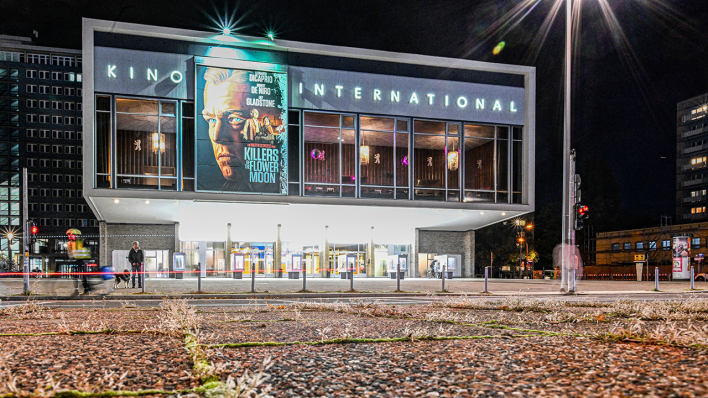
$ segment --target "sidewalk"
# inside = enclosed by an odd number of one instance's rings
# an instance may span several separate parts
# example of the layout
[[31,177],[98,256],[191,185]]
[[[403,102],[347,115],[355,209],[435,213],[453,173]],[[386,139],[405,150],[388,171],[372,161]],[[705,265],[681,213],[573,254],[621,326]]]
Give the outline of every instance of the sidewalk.
[[[198,292],[198,279],[147,279],[145,293],[141,294],[141,289],[119,288],[112,291],[107,298],[160,298],[173,295],[203,297],[203,295],[241,298],[252,297],[264,298],[271,297],[281,297],[285,294],[292,297],[343,297],[350,294],[349,280],[317,278],[307,278],[307,293],[302,293],[303,283],[302,279],[297,280],[266,278],[255,279],[255,296],[251,291],[251,279],[236,280],[223,278],[202,278],[202,291]],[[401,292],[396,293],[396,280],[381,278],[354,278],[354,288],[358,296],[409,295],[413,297],[442,292],[442,284],[440,280],[423,278],[412,278],[401,280]],[[560,280],[533,280],[489,279],[489,292],[495,295],[539,295],[560,294]],[[578,294],[631,294],[652,293],[655,286],[654,282],[619,281],[577,281],[577,290]],[[31,279],[30,284],[32,292],[42,297],[68,296],[75,292],[74,282],[69,279]],[[484,279],[458,279],[446,280],[446,290],[452,294],[480,294],[484,289]],[[24,283],[19,279],[0,279],[0,299],[5,300],[10,297],[22,295]],[[660,292],[675,293],[689,293],[690,286],[688,281],[660,281]],[[695,292],[708,291],[708,282],[695,282]],[[109,291],[113,286],[113,282],[109,281]]]

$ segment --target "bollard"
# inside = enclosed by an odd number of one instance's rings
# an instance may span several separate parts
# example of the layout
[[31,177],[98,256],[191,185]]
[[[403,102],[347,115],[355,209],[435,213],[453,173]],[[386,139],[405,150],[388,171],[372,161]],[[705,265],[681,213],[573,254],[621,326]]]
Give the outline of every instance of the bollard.
[[445,266],[441,266],[441,270],[442,276],[441,274],[442,284],[442,292],[444,292],[446,291],[445,284],[445,275],[446,271]]
[[659,291],[659,268],[657,267],[655,267],[655,291]]
[[140,279],[139,279],[142,283],[141,282],[142,289],[142,293],[145,293],[146,289],[146,281],[144,269],[144,263],[145,262],[141,263],[141,270]]
[[349,272],[350,284],[350,291],[354,291],[353,278],[354,280],[354,268],[352,267]]
[[400,292],[400,260],[397,265],[397,287],[396,291],[399,292]]
[[691,271],[690,275],[691,275],[690,285],[690,289],[693,290],[694,290],[694,282],[695,278],[694,273],[694,268],[695,267],[691,266]]
[[251,267],[250,272],[251,270],[251,293],[255,293],[255,268],[252,261]]
[[488,266],[486,267],[485,268],[485,278],[484,289],[483,293],[489,293],[488,288],[489,267],[490,266]]
[[198,293],[201,293],[202,289],[202,271],[201,273],[202,266],[200,262],[198,262]]
[[302,271],[303,273],[303,286],[302,290],[303,292],[307,291],[306,274],[306,266],[305,266]]

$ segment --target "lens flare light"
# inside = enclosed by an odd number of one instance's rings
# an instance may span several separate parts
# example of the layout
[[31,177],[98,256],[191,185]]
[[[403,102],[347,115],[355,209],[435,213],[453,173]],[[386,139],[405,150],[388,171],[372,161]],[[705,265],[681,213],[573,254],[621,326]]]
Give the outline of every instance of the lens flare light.
[[497,55],[503,50],[505,46],[505,42],[503,41],[502,41],[496,45],[493,50],[493,54],[496,55]]

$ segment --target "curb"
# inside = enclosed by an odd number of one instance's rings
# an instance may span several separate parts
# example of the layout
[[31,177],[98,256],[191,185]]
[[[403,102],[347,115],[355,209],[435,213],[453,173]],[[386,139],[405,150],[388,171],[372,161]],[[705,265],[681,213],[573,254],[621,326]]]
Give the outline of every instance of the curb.
[[[567,297],[565,293],[551,292],[535,292],[531,294],[527,294],[516,292],[501,291],[486,293],[477,292],[413,293],[382,292],[374,293],[351,293],[347,292],[335,293],[258,293],[216,294],[207,293],[199,294],[160,294],[108,295],[104,296],[96,295],[43,295],[25,296],[21,295],[5,296],[0,296],[0,301],[9,302],[15,302],[35,300],[40,301],[129,301],[179,299],[198,300],[240,300],[263,299],[292,299],[323,298],[327,299],[336,298],[349,299],[354,298],[431,297],[458,297],[462,296],[471,297],[504,297],[513,296],[536,297],[540,296]],[[574,295],[589,297],[599,295],[648,294],[703,294],[708,293],[705,289],[698,291],[682,291],[678,292],[666,291],[655,292],[651,291],[613,291],[579,292]]]
[[24,301],[35,300],[44,301],[48,300],[57,301],[73,301],[86,300],[90,301],[103,300],[154,300],[177,299],[201,300],[212,299],[239,299],[243,300],[254,299],[322,298],[352,298],[371,297],[375,298],[380,297],[421,297],[460,296],[489,297],[493,294],[471,293],[399,293],[391,292],[389,293],[284,293],[280,294],[276,293],[264,293],[224,294],[178,294],[172,295],[168,294],[162,295],[153,294],[147,295],[138,294],[134,295],[109,295],[103,296],[97,295],[51,296],[38,295],[32,296],[0,296],[0,301]]

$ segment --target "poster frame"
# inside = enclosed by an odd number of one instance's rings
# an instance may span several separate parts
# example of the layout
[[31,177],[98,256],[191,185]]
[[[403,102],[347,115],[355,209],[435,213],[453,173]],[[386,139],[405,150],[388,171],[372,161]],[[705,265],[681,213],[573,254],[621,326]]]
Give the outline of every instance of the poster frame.
[[[198,126],[197,119],[200,115],[198,108],[198,75],[197,71],[200,66],[244,70],[278,73],[284,73],[288,81],[286,84],[286,91],[283,95],[286,116],[289,109],[289,96],[288,91],[290,77],[288,73],[288,65],[269,63],[256,62],[243,60],[194,56],[193,71],[193,80],[194,115],[194,154],[194,192],[211,193],[219,193],[245,195],[265,195],[288,196],[288,185],[286,184],[285,192],[270,193],[256,192],[238,192],[215,190],[209,190],[199,189],[198,158]],[[284,166],[281,175],[284,173],[285,181],[289,181],[288,170],[288,160],[286,156]],[[283,121],[286,129],[284,134],[288,135],[288,123],[287,119]],[[287,140],[285,146],[288,147]]]

